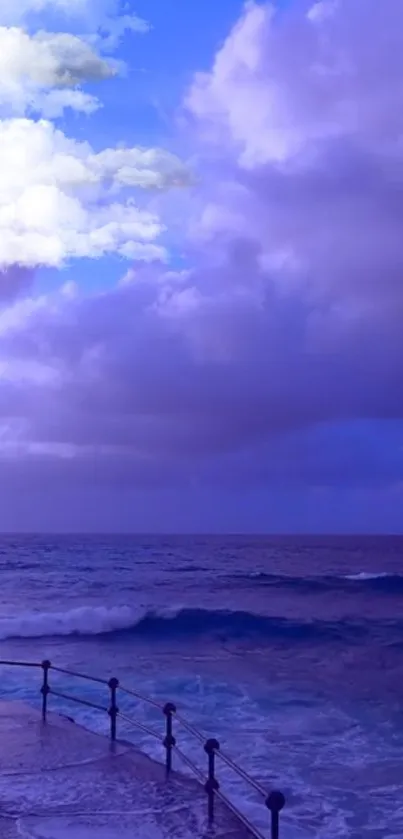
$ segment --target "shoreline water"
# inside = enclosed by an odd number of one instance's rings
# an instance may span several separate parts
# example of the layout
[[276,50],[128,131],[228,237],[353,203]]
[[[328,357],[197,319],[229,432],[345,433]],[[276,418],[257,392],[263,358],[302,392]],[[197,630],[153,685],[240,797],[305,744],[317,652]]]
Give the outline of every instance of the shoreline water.
[[[59,543],[53,538],[0,542],[0,569],[3,561],[0,600],[0,635],[22,635],[1,640],[3,658],[49,658],[52,662],[96,675],[117,676],[121,681],[163,702],[173,700],[206,735],[217,736],[235,759],[246,755],[246,769],[266,785],[282,788],[287,796],[287,821],[293,826],[292,839],[387,839],[403,835],[403,812],[393,790],[402,781],[403,749],[402,721],[403,683],[402,573],[403,539],[360,539],[270,540],[146,539],[64,538]],[[36,699],[38,684],[29,678],[23,690],[12,674],[7,674],[7,695],[12,698]],[[228,790],[260,827],[261,814],[241,786],[228,780]],[[80,711],[79,720],[96,731],[102,728],[98,715]],[[134,741],[153,755],[154,745],[138,734]],[[144,724],[153,723],[152,715],[142,711]]]

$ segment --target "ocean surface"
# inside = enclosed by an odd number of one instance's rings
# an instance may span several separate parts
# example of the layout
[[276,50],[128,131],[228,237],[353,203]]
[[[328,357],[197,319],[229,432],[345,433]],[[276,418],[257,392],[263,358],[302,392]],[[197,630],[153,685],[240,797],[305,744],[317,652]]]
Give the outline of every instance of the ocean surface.
[[[103,677],[117,676],[124,685],[162,701],[173,700],[184,715],[207,735],[217,737],[228,753],[268,789],[276,785],[287,795],[281,839],[403,839],[403,538],[387,537],[118,537],[1,536],[0,541],[0,634],[2,659],[51,660],[53,664]],[[268,813],[248,787],[228,770],[221,769],[222,787],[259,828],[267,829]],[[39,702],[39,672],[1,667],[0,694]],[[102,713],[50,697],[50,707],[59,708],[91,728],[106,732],[109,719]],[[107,704],[103,687],[52,675],[52,685],[58,689]],[[162,715],[140,703],[131,706],[131,714],[144,724],[163,729]],[[191,736],[177,728],[178,745],[204,769],[204,755]],[[161,758],[161,746],[141,730],[123,732],[153,756]]]

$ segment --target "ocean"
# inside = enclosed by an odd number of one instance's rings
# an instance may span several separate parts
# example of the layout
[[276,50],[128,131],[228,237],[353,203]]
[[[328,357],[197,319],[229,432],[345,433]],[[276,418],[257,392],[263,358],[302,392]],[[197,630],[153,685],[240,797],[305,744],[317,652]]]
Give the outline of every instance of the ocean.
[[[0,634],[2,659],[51,660],[53,664],[102,677],[117,676],[122,684],[162,701],[172,700],[187,719],[209,736],[215,736],[230,755],[267,788],[279,787],[287,797],[281,839],[403,839],[403,538],[379,537],[1,536],[0,541]],[[248,787],[228,770],[220,770],[223,789],[259,828],[267,830],[268,813]],[[40,673],[3,667],[0,673],[0,695],[39,703]],[[97,731],[108,730],[108,716],[49,696],[49,704]],[[97,700],[103,687],[51,674],[53,686],[75,695]],[[158,759],[162,748],[143,731],[125,730],[124,735]],[[190,735],[177,730],[178,745],[204,768],[204,755]],[[164,727],[159,714],[140,703],[130,707],[141,723]]]

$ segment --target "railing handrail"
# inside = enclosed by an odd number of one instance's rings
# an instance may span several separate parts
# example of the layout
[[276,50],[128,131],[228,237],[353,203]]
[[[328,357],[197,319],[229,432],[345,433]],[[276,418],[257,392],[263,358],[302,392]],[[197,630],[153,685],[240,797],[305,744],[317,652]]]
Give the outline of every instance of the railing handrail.
[[42,663],[35,662],[31,662],[16,660],[0,660],[0,665],[7,666],[11,666],[34,667],[38,667],[38,668],[42,667]]
[[[206,741],[206,737],[199,729],[178,713],[175,705],[169,702],[164,705],[152,698],[122,685],[114,678],[109,680],[54,665],[50,661],[32,662],[0,659],[0,666],[9,666],[38,668],[43,670],[42,701],[42,717],[46,722],[47,698],[50,694],[109,714],[111,722],[111,739],[116,740],[116,718],[119,717],[130,725],[157,739],[166,748],[166,767],[168,775],[172,767],[172,750],[176,752],[182,761],[186,764],[202,784],[205,776],[192,760],[179,749],[172,731],[173,718],[202,744],[208,757],[209,775],[205,787],[209,801],[209,822],[214,820],[214,800],[217,795],[257,839],[264,839],[263,835],[249,821],[221,790],[215,775],[215,760],[217,756],[243,780],[247,782],[254,790],[264,797],[265,803],[271,814],[271,839],[279,839],[279,814],[285,803],[284,795],[277,791],[273,791],[268,795],[266,790],[252,776],[225,753],[221,751],[218,741],[211,739]],[[85,680],[108,687],[111,692],[111,704],[109,709],[89,700],[64,693],[54,689],[48,684],[48,674],[50,670],[65,675]],[[149,705],[166,716],[166,737],[162,737],[154,730],[118,709],[116,702],[116,689],[123,693]]]
[[152,698],[119,684],[120,691],[137,699],[156,708],[163,713],[164,705],[163,705]]
[[[59,667],[51,664],[51,669],[57,672],[79,678],[89,681],[107,686],[108,684],[108,680],[79,672],[64,668]],[[42,663],[38,666],[42,667]]]

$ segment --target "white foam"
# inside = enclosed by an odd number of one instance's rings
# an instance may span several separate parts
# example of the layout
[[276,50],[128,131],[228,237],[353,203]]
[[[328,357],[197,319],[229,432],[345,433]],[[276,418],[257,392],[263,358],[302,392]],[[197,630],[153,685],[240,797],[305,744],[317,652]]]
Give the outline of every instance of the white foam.
[[102,606],[90,607],[84,606],[61,612],[41,612],[23,613],[17,617],[0,619],[0,640],[15,638],[35,638],[55,636],[84,635],[95,635],[129,628],[139,622],[145,616],[146,611],[134,610],[127,606],[107,607]]
[[377,573],[373,572],[360,572],[355,574],[346,575],[345,579],[353,581],[362,581],[378,579],[390,577],[396,576],[385,572],[381,572]]

